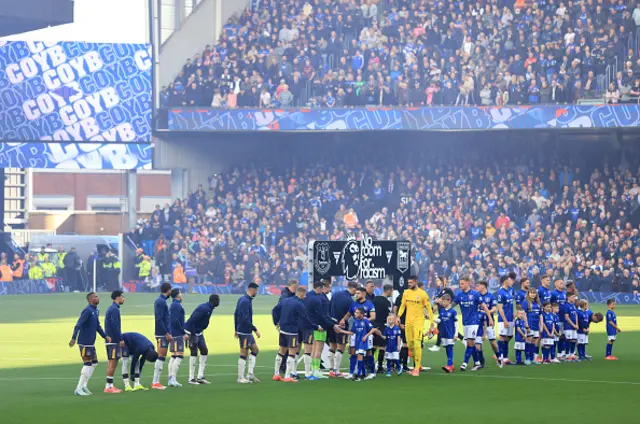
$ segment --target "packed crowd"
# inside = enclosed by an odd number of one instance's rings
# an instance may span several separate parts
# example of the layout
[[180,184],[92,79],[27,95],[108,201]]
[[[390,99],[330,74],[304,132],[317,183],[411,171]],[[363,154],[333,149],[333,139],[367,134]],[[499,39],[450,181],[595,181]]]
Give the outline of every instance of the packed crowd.
[[542,2],[482,0],[471,2],[450,1],[362,0],[265,0],[253,2],[240,16],[229,19],[217,43],[187,62],[171,84],[160,92],[163,107],[188,106],[223,108],[250,107],[346,107],[380,105],[509,105],[549,103],[569,103],[591,98],[605,99],[607,103],[637,102],[640,95],[640,60],[637,49],[640,5],[628,0],[546,1]]
[[326,148],[323,154],[297,149],[288,160],[275,152],[261,157],[259,164],[236,167],[213,177],[207,191],[202,186],[182,200],[160,207],[128,235],[145,251],[140,256],[155,257],[151,275],[171,275],[177,267],[180,277],[205,284],[228,283],[241,292],[247,282],[284,285],[290,279],[300,280],[307,266],[307,246],[309,239],[344,239],[348,233],[367,233],[375,239],[408,239],[412,241],[414,273],[431,288],[439,276],[446,276],[455,287],[463,274],[488,281],[491,291],[498,288],[500,276],[512,271],[520,277],[528,276],[536,288],[543,275],[577,281],[579,290],[638,292],[640,269],[640,237],[635,214],[640,193],[637,177],[638,151],[628,145],[622,154],[606,146],[590,147],[561,154],[545,155],[546,149],[514,143],[475,149],[445,143],[414,148],[409,160],[401,148],[384,145],[363,154],[361,147],[347,144]]

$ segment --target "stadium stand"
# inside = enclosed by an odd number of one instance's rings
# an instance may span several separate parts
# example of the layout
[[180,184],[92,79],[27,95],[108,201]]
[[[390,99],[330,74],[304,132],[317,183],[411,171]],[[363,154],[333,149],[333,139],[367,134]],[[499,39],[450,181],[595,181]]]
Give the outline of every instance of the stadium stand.
[[142,221],[128,235],[142,249],[139,256],[154,256],[159,275],[171,275],[177,263],[185,263],[186,277],[203,284],[227,284],[239,292],[248,281],[282,285],[289,279],[304,279],[307,262],[307,244],[310,239],[342,239],[350,232],[365,232],[378,239],[411,239],[414,250],[414,272],[432,288],[438,276],[447,276],[455,286],[462,275],[488,280],[492,289],[497,288],[499,277],[512,270],[520,277],[528,276],[536,287],[542,275],[575,280],[582,291],[639,291],[640,241],[637,216],[640,190],[637,179],[640,149],[626,142],[622,151],[612,149],[610,144],[586,143],[567,144],[548,155],[552,146],[520,144],[512,140],[488,142],[473,148],[456,143],[420,143],[408,158],[403,147],[386,143],[364,151],[361,144],[342,142],[317,150],[300,147],[283,153],[277,148],[257,162],[236,167],[211,178],[210,184],[169,205],[159,205],[149,220]]
[[640,66],[639,49],[640,5],[628,0],[545,1],[541,2],[481,0],[474,2],[449,1],[363,0],[254,0],[241,16],[229,18],[217,43],[187,62],[172,84],[162,90],[161,103],[164,108],[184,106],[223,108],[252,107],[318,107],[468,105],[492,106],[538,104],[639,102],[640,94]]

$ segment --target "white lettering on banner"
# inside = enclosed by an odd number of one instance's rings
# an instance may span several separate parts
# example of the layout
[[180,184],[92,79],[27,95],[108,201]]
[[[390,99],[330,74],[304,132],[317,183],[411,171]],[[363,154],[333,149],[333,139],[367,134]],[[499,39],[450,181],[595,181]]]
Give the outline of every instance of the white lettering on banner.
[[386,276],[386,272],[384,268],[375,267],[373,258],[378,257],[382,257],[384,254],[382,247],[378,244],[374,244],[373,239],[366,234],[362,236],[361,249],[360,279],[384,279]]
[[152,61],[149,53],[148,52],[144,50],[140,50],[135,52],[134,56],[137,67],[142,71],[150,69],[152,66]]
[[27,41],[27,46],[32,53],[38,53],[44,50],[48,47],[54,46],[57,45],[57,41],[43,41],[45,42],[37,41]]

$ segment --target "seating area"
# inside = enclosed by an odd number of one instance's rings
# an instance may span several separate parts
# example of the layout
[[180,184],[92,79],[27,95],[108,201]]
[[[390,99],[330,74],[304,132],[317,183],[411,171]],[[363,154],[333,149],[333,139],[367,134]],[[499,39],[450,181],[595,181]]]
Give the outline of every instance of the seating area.
[[411,106],[490,106],[592,102],[611,103],[637,102],[640,97],[640,68],[639,47],[640,5],[630,0],[588,0],[569,2],[549,0],[544,2],[481,0],[475,2],[386,0],[254,0],[242,15],[230,18],[216,43],[187,61],[173,82],[161,92],[162,107],[261,108]]

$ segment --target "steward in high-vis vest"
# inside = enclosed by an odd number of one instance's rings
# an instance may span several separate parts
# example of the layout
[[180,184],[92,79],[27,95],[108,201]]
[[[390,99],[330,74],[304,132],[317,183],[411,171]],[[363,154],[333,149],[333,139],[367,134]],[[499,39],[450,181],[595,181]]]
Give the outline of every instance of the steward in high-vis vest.
[[49,257],[47,256],[44,261],[39,264],[44,274],[45,279],[46,278],[52,278],[56,276],[56,271],[57,273],[56,267],[53,263],[49,261]]
[[28,274],[30,280],[40,280],[44,278],[44,273],[42,269],[38,264],[36,260],[33,260],[33,261],[30,266]]
[[15,280],[19,280],[23,279],[24,275],[24,266],[25,262],[24,259],[20,256],[21,255],[17,253],[15,254],[14,255],[14,261],[12,267],[13,277]]
[[108,291],[118,290],[120,287],[119,281],[119,277],[121,265],[114,251],[108,250],[106,256],[102,261],[104,283]]

